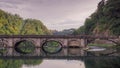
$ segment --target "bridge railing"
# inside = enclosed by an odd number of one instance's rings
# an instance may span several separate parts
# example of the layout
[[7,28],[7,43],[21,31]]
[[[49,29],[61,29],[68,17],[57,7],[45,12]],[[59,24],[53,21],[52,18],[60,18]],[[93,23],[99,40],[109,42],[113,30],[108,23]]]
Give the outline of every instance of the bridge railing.
[[86,38],[84,39],[91,38],[96,38],[105,39],[110,38],[111,39],[120,38],[120,36],[101,36],[87,35],[0,35],[0,38]]

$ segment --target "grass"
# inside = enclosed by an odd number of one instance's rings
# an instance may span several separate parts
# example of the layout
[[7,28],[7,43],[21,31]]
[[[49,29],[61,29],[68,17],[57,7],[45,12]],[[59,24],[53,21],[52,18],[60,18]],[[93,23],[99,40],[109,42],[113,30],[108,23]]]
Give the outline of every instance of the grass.
[[88,44],[88,46],[97,46],[107,48],[108,47],[112,47],[114,45],[110,44]]

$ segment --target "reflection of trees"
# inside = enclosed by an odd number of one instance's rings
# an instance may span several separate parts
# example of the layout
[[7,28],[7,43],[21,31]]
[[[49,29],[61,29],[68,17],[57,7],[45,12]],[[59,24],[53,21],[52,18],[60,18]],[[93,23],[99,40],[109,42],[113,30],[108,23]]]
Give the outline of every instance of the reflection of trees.
[[12,68],[21,68],[21,67],[23,63],[23,61],[21,60],[11,60],[13,59],[7,60],[2,60],[1,58],[0,63],[0,68],[9,68],[7,67]]
[[19,60],[11,59],[0,59],[0,68],[21,68],[23,64],[28,65],[38,65],[42,63],[42,60],[41,59],[37,60],[39,59],[30,59],[26,60],[28,59],[24,60],[20,59]]
[[108,58],[98,58],[86,59],[85,62],[86,68],[120,68],[120,58],[112,58],[106,57]]
[[27,65],[38,65],[42,63],[42,60],[38,59],[40,60],[36,59],[31,59],[33,60],[30,59],[28,60],[24,60],[24,64]]

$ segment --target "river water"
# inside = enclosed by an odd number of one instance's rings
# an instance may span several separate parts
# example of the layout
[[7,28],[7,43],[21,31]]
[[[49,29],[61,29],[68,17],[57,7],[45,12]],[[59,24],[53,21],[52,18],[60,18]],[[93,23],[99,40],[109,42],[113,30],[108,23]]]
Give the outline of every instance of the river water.
[[[37,58],[31,59],[26,57],[26,59],[18,58],[20,59],[12,58],[8,59],[4,59],[0,58],[0,68],[120,68],[120,57],[114,57],[116,56],[112,57],[106,56],[104,57],[100,55],[97,54],[97,55],[94,54],[94,50],[95,51],[102,51],[106,52],[103,50],[107,50],[105,48],[95,47],[91,47],[92,49],[87,51],[92,52],[93,52],[92,54],[91,52],[88,56],[88,53],[85,52],[79,48],[70,48],[69,50],[63,49],[61,50],[62,54],[61,55],[64,53],[65,56],[67,51],[69,56],[71,55],[72,56],[83,56],[81,57],[74,58],[76,57],[72,58],[74,59],[65,58],[61,59],[57,58],[53,59],[55,58],[42,58],[44,59]],[[99,57],[96,57],[94,56],[98,56]],[[47,54],[46,56],[48,56]]]
[[45,60],[47,59],[43,60],[43,62],[41,64],[33,66],[23,65],[22,68],[85,68],[84,62],[79,60],[54,60],[50,59],[52,60]]
[[0,68],[120,68],[120,57],[86,57],[82,59],[73,60],[61,59],[3,59],[5,60],[1,59],[0,60]]
[[90,58],[82,60],[54,60],[50,59],[52,60],[46,60],[48,59],[42,60],[44,61],[40,64],[36,65],[32,66],[34,65],[27,65],[23,64],[22,67],[23,68],[120,68],[120,58],[117,58],[113,57],[115,58],[107,57],[105,58],[91,58],[90,60]]
[[62,59],[57,58],[53,59],[55,58],[45,58],[41,59],[37,58],[31,58],[31,59],[26,57],[25,59],[19,58],[18,59],[16,58],[2,59],[1,57],[0,62],[0,68],[120,68],[120,57],[107,57],[109,56],[104,57],[100,56],[99,57],[91,56],[83,57],[85,56],[82,57],[70,59],[68,58],[60,58]]

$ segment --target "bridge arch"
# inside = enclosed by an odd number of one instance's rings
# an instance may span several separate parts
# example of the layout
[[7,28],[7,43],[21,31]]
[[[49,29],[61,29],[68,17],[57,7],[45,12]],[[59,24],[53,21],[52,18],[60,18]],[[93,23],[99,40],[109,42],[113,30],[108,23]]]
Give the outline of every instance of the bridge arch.
[[46,42],[47,41],[55,41],[61,43],[63,46],[64,40],[62,39],[57,38],[59,39],[50,38],[52,39],[45,39],[41,42],[44,42],[42,44]]
[[79,47],[81,42],[78,40],[69,40],[68,42],[68,46],[71,47],[71,46],[75,47]]
[[26,40],[20,40],[20,41],[15,43],[14,48],[16,52],[24,54],[28,54],[34,52],[35,48],[35,44],[30,41]]
[[35,45],[36,44],[35,41],[37,40],[33,39],[25,38],[20,39],[18,38],[19,39],[14,39],[14,43],[13,46],[15,46],[15,44],[21,41],[29,41],[33,43]]
[[50,54],[54,54],[59,53],[62,49],[63,46],[61,42],[54,40],[46,40],[48,41],[44,41],[44,42],[41,47],[42,47],[43,52]]

